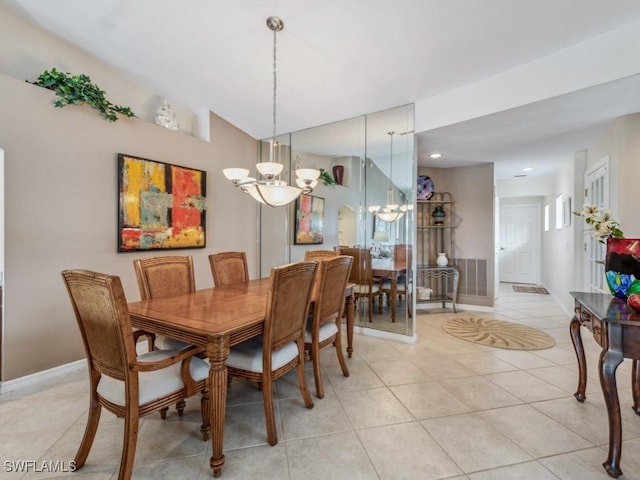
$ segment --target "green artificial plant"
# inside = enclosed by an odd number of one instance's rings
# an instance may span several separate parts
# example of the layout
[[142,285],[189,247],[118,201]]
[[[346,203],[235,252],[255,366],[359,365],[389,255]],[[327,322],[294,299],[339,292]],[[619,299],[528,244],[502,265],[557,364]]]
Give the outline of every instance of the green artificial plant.
[[330,173],[323,169],[320,169],[320,174],[319,178],[321,182],[322,181],[325,186],[335,186],[337,183],[333,177]]
[[117,113],[130,117],[135,117],[135,115],[129,107],[115,105],[106,99],[105,92],[92,82],[90,78],[86,74],[74,75],[58,71],[53,67],[50,71],[46,70],[33,82],[26,82],[54,91],[59,98],[55,103],[55,107],[61,108],[70,104],[76,105],[85,103],[100,111],[103,116],[109,121],[114,122],[118,119]]

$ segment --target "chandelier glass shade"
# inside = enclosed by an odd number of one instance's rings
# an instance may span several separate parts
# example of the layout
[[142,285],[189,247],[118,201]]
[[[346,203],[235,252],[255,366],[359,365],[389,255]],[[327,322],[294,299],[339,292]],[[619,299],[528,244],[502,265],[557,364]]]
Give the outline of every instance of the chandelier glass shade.
[[276,138],[276,93],[277,89],[276,62],[276,34],[284,28],[284,23],[280,18],[272,16],[267,19],[267,27],[273,31],[273,135],[270,141],[269,156],[269,161],[258,163],[256,167],[259,174],[258,178],[250,177],[248,169],[240,168],[227,168],[222,170],[225,177],[243,192],[248,194],[260,203],[274,207],[284,206],[296,199],[301,194],[310,194],[317,185],[320,174],[320,170],[309,168],[296,169],[296,186],[289,186],[286,181],[280,179],[284,165],[276,160],[280,145]]

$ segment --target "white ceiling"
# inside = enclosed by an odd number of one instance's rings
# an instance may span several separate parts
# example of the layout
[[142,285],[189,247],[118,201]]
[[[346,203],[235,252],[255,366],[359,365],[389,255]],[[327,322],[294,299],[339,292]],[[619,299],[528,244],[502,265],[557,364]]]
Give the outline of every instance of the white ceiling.
[[[503,179],[520,175],[539,176],[552,175],[567,161],[573,159],[575,152],[587,149],[600,134],[619,116],[640,111],[640,74],[631,77],[607,83],[520,107],[418,134],[421,154],[420,164],[426,166],[447,167],[464,166],[476,163],[495,163],[496,178]],[[430,152],[445,152],[445,156],[437,160],[431,160],[426,157]],[[534,168],[532,172],[523,172],[522,168]]]
[[[0,0],[0,6],[17,13],[129,74],[175,103],[197,111],[208,108],[256,138],[270,137],[272,126],[272,33],[264,23],[269,15],[281,16],[286,26],[278,35],[278,133],[295,131],[426,99],[487,78],[640,20],[640,2],[636,0],[327,0],[90,0]],[[475,162],[496,162],[496,177],[505,178],[518,174],[523,166],[535,166],[534,176],[553,172],[576,151],[587,147],[603,126],[621,114],[640,111],[640,79],[634,77],[511,110],[418,134],[421,149],[444,151],[441,166],[466,165]]]

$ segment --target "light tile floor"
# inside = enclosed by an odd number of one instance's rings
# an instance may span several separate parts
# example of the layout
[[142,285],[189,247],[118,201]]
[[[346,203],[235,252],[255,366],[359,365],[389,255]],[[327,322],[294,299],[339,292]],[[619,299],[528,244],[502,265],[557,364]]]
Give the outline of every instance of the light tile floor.
[[[388,479],[548,480],[555,479],[608,479],[601,464],[605,460],[608,437],[606,414],[596,372],[598,349],[587,331],[583,332],[589,367],[586,403],[581,404],[572,397],[577,383],[576,362],[568,331],[568,318],[548,295],[514,293],[507,283],[501,287],[494,314],[465,311],[458,314],[513,320],[545,329],[558,341],[554,348],[537,351],[516,351],[493,349],[458,340],[444,332],[439,325],[455,313],[433,313],[417,316],[418,343],[404,344],[367,336],[356,336],[354,357],[348,360],[351,376],[343,378],[332,348],[322,350],[326,397],[315,401],[314,409],[304,409],[294,374],[278,381],[276,402],[279,443],[273,447],[267,446],[260,392],[252,385],[234,381],[229,391],[225,438],[226,463],[222,479]],[[63,377],[54,374],[37,383],[0,396],[1,478],[55,478],[64,474],[31,471],[24,473],[8,472],[12,460],[34,460],[39,470],[51,462],[72,460],[84,430],[88,404],[86,367],[82,366]],[[210,478],[210,443],[199,439],[199,399],[192,398],[182,419],[173,410],[163,422],[156,413],[141,420],[134,475],[138,479]],[[116,479],[122,443],[122,421],[104,410],[96,440],[85,467],[73,474],[74,478]],[[640,479],[640,420],[631,410],[630,367],[628,360],[618,369],[624,438],[622,456],[623,479]],[[313,377],[309,369],[308,380],[314,393]]]

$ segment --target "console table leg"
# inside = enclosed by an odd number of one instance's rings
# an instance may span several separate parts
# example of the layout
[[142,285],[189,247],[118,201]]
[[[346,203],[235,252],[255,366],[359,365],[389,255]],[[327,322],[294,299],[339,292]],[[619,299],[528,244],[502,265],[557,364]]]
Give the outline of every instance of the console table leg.
[[452,302],[452,306],[454,313],[457,313],[456,303],[457,297],[458,284],[459,280],[459,275],[457,270],[454,271],[453,282]]
[[[609,476],[616,478],[623,474],[620,468],[620,462],[622,443],[622,438],[621,415],[615,375],[616,369],[623,359],[623,355],[621,350],[616,348],[616,344],[621,344],[622,330],[620,325],[609,324],[609,336],[610,342],[609,349],[602,352],[599,359],[599,373],[601,385],[607,409],[609,428],[609,441],[608,456],[603,465]],[[617,339],[614,330],[619,330]]]
[[632,372],[631,376],[633,403],[632,408],[634,412],[638,415],[640,415],[640,408],[638,404],[640,399],[640,369],[638,368],[640,360],[634,359],[632,365]]
[[570,322],[569,328],[572,341],[578,364],[578,386],[574,396],[578,401],[582,402],[586,399],[585,390],[586,392],[587,371],[585,355],[580,330],[581,324],[575,315]]

